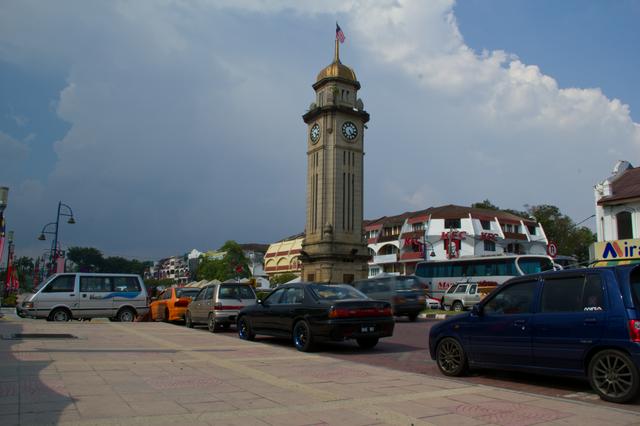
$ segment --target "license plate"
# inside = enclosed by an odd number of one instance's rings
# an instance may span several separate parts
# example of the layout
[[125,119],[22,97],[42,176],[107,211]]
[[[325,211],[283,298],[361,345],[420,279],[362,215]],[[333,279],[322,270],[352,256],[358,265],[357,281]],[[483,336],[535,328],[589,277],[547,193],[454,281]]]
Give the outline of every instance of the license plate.
[[375,332],[375,326],[361,326],[361,331],[362,333]]

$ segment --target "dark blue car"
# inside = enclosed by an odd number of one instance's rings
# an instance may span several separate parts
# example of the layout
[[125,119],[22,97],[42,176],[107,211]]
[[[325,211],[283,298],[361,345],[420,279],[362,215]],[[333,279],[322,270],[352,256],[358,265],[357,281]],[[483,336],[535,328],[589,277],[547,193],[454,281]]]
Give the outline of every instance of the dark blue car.
[[640,265],[603,268],[576,269],[530,275],[511,279],[495,290],[469,312],[455,316],[432,327],[429,338],[430,353],[444,375],[462,376],[471,368],[488,368],[518,370],[551,375],[560,375],[587,378],[593,388],[604,400],[621,403],[628,402],[636,398],[640,384]]

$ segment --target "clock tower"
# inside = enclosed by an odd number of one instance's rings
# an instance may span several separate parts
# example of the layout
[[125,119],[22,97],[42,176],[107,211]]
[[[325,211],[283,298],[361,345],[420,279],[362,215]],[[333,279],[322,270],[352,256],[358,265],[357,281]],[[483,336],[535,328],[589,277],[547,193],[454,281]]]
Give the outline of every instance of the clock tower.
[[313,87],[317,96],[302,120],[308,125],[307,140],[307,173],[306,224],[301,256],[303,281],[310,281],[330,283],[347,283],[367,277],[369,256],[363,233],[363,146],[365,125],[369,120],[369,115],[364,109],[362,100],[357,97],[357,92],[361,87],[353,70],[339,62],[339,41],[335,40],[334,62],[321,70]]

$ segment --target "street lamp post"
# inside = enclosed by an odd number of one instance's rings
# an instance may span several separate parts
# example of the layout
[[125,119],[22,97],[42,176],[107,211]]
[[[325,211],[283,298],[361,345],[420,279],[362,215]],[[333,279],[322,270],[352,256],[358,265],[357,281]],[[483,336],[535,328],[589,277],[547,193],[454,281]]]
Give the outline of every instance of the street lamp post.
[[424,255],[425,260],[429,260],[427,258],[427,245],[429,245],[431,250],[428,256],[433,257],[437,256],[436,255],[434,248],[433,243],[430,242],[426,240],[426,236],[423,241],[423,245]]
[[[58,237],[60,217],[62,216],[69,217],[67,224],[76,224],[74,217],[72,209],[69,205],[65,204],[60,201],[58,205],[56,221],[49,223],[44,226],[38,239],[43,241],[46,240],[45,233],[53,234],[54,236],[50,257],[50,264],[55,266],[59,254],[58,245]],[[46,228],[51,225],[55,225],[55,231],[46,231]],[[62,208],[64,208],[68,211],[63,211]]]

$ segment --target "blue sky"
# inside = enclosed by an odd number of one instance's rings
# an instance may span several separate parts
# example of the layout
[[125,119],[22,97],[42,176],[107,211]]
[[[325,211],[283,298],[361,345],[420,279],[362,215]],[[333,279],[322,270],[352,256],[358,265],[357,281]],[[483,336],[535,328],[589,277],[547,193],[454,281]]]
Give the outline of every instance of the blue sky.
[[301,118],[312,99],[316,73],[332,60],[335,20],[339,21],[348,39],[341,49],[341,60],[354,69],[363,89],[358,93],[371,117],[365,137],[365,217],[370,218],[445,204],[468,204],[488,198],[500,206],[519,209],[525,204],[554,204],[578,221],[594,213],[593,185],[608,176],[617,159],[627,159],[637,166],[640,141],[640,90],[634,75],[639,67],[640,2],[483,0],[451,1],[386,0],[375,2],[334,0],[323,2],[277,1],[60,1],[11,0],[0,3],[0,185],[11,186],[6,225],[15,230],[18,254],[38,255],[49,245],[35,240],[43,225],[54,220],[58,200],[73,206],[78,224],[61,227],[61,244],[99,247],[104,253],[145,259],[219,247],[226,240],[269,243],[304,229],[306,127]]

